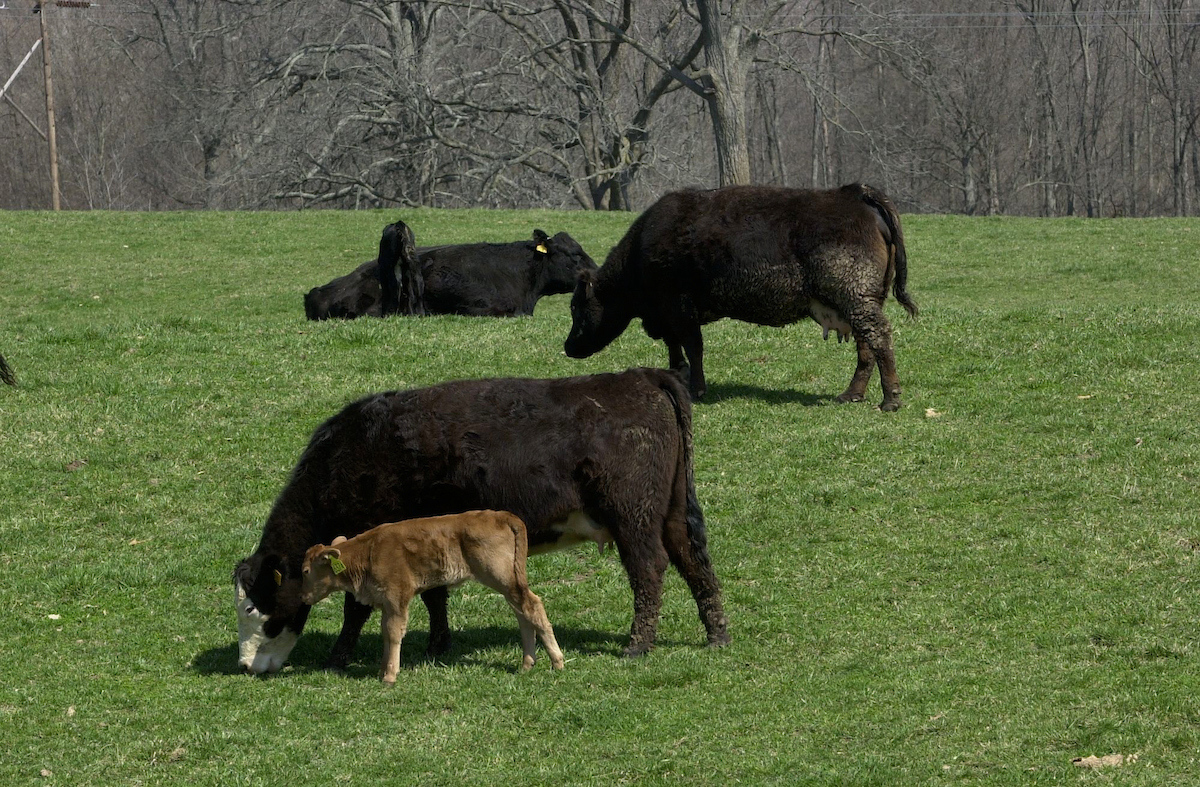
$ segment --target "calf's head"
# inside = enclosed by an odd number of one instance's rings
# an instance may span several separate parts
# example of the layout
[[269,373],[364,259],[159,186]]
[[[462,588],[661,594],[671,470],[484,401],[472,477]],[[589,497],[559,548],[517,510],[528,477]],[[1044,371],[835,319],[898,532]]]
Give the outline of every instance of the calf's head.
[[579,273],[585,271],[598,271],[598,266],[576,241],[567,233],[561,232],[551,238],[539,229],[534,229],[534,250],[543,264],[546,278],[541,294],[546,295],[562,294],[571,292],[575,286],[576,278]]
[[335,591],[347,589],[344,579],[346,568],[341,559],[341,551],[335,546],[346,540],[342,537],[337,537],[331,547],[319,544],[312,547],[306,552],[301,571],[302,583],[300,596],[304,603],[312,606]]
[[239,665],[244,672],[259,674],[277,671],[281,669],[304,627],[310,608],[302,603],[299,596],[300,582],[288,569],[285,561],[274,555],[256,554],[238,564],[233,575],[239,640]]

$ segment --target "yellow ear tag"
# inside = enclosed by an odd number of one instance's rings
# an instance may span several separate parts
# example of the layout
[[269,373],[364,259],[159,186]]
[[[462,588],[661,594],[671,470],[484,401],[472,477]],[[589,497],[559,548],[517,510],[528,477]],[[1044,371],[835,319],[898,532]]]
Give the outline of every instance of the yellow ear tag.
[[548,247],[543,243],[541,243],[536,246],[536,251],[544,254],[548,254]]
[[346,570],[345,564],[337,557],[330,557],[330,566],[335,574],[340,574]]
[[282,573],[278,570],[274,570],[274,579],[277,586],[281,586],[282,582]]

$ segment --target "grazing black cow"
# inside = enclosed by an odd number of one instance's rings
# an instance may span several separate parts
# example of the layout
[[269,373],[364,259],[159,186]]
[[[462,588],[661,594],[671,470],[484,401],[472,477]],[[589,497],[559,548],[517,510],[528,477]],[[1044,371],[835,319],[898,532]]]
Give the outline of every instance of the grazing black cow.
[[[382,234],[377,258],[361,265],[353,271],[307,293],[304,299],[306,315],[309,320],[336,318],[350,319],[367,314],[378,316],[393,313],[424,315],[422,281],[417,274],[415,242],[411,230],[400,220],[385,227]],[[391,293],[389,298],[382,297],[385,290]],[[383,306],[384,300],[390,301],[387,310]],[[398,280],[396,273],[397,267],[402,273]]]
[[16,386],[16,381],[15,376],[8,364],[2,355],[0,355],[0,381],[11,386]]
[[[274,672],[282,666],[305,624],[310,608],[301,601],[301,567],[306,549],[339,536],[352,537],[380,523],[487,508],[510,511],[526,522],[531,554],[590,541],[601,546],[615,542],[634,594],[634,617],[626,655],[641,655],[654,645],[666,566],[672,563],[684,577],[694,597],[711,645],[729,642],[719,586],[710,562],[704,519],[693,485],[690,399],[680,377],[667,370],[632,369],[622,373],[546,380],[513,378],[457,381],[421,389],[383,393],[355,401],[316,430],[268,517],[256,552],[237,566],[234,575],[239,631],[239,664],[250,673]],[[330,667],[346,666],[371,609],[347,595],[342,629],[329,658]],[[430,652],[437,653],[449,647],[445,588],[421,594],[430,614]]]
[[[423,290],[423,311],[430,314],[459,314],[475,316],[506,316],[531,315],[538,300],[545,296],[572,292],[579,271],[597,271],[596,264],[569,234],[562,232],[551,238],[536,228],[531,240],[499,244],[483,243],[416,248],[417,265],[406,268],[402,260],[394,269],[414,283],[407,291]],[[354,271],[310,292],[305,299],[306,313],[309,319],[317,320],[335,317],[383,316],[385,309],[378,262],[372,259]]]
[[641,215],[610,254],[598,274],[581,274],[571,304],[573,325],[563,347],[570,357],[585,358],[608,346],[638,316],[648,336],[665,341],[671,367],[690,376],[690,388],[695,399],[706,393],[701,325],[726,317],[778,327],[810,317],[842,340],[855,337],[859,363],[848,387],[838,401],[861,401],[875,364],[879,366],[884,398],[880,408],[888,412],[900,408],[900,387],[895,367],[890,325],[882,309],[889,287],[911,316],[918,309],[906,291],[907,263],[899,216],[884,193],[859,183],[835,189],[815,191],[768,187],[739,186],[707,191],[681,191],[665,195]]

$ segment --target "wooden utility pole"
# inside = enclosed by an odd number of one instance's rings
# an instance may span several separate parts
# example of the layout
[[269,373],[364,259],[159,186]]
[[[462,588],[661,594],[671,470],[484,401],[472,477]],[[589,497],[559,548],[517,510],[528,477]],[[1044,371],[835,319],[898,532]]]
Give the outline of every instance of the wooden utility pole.
[[47,3],[39,3],[35,10],[39,12],[40,20],[48,128],[47,135],[49,151],[53,209],[57,211],[61,211],[61,193],[57,157],[56,134],[50,49],[46,16]]

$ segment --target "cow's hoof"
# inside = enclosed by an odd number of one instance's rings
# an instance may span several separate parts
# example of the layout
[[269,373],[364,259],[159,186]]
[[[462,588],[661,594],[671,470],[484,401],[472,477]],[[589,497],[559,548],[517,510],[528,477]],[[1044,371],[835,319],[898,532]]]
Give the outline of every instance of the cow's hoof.
[[647,654],[653,647],[649,645],[638,645],[636,646],[631,644],[625,648],[622,654],[624,658],[634,659],[635,658],[639,658]]
[[338,673],[345,673],[351,660],[349,655],[338,655],[331,655],[326,661],[322,667],[323,671]]
[[835,400],[839,403],[844,403],[859,402],[863,401],[865,397],[862,393],[858,393],[847,391],[838,396]]
[[894,412],[901,408],[901,402],[898,400],[886,400],[880,404],[879,409],[884,412]]
[[731,643],[731,638],[727,632],[720,632],[722,633],[709,636],[707,643],[707,646],[713,648],[719,648],[727,646]]
[[428,659],[435,660],[449,653],[451,649],[452,640],[450,635],[447,633],[443,635],[432,635],[427,645],[424,656]]

